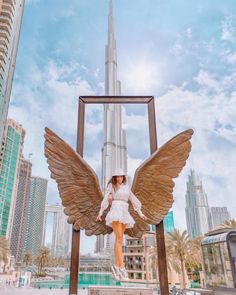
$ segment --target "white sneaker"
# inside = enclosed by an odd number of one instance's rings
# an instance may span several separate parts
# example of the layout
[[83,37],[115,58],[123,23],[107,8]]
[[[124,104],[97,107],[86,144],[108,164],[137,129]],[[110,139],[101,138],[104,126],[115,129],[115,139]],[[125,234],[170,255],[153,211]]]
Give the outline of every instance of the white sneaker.
[[129,281],[129,279],[127,271],[125,268],[126,267],[119,267],[119,271],[121,278],[122,281]]
[[115,279],[120,281],[121,278],[119,270],[119,267],[115,266],[117,265],[113,265],[111,266],[112,272],[112,273]]

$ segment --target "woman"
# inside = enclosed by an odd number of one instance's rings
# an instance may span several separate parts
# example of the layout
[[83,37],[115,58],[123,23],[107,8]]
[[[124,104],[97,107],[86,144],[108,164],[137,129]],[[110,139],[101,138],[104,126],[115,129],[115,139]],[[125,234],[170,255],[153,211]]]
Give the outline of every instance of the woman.
[[115,239],[114,249],[115,259],[115,264],[111,267],[114,275],[116,279],[128,280],[128,275],[123,262],[122,248],[123,236],[124,232],[126,228],[132,228],[135,222],[133,218],[130,214],[128,210],[129,206],[128,201],[130,200],[133,206],[135,211],[145,220],[148,218],[142,213],[141,208],[141,202],[137,198],[131,191],[129,187],[126,183],[126,178],[125,174],[122,169],[117,169],[113,174],[111,179],[108,184],[101,206],[99,213],[95,221],[102,221],[102,216],[103,212],[108,206],[112,199],[112,204],[110,210],[107,215],[105,219],[107,225],[112,227],[116,238]]

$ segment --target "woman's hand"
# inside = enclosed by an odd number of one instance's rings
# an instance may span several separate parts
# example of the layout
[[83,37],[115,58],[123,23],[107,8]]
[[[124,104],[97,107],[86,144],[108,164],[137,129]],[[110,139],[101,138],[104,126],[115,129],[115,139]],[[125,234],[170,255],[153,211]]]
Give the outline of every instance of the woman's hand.
[[147,220],[148,218],[143,214],[139,216],[144,220]]
[[98,215],[96,219],[96,221],[102,221],[102,216]]

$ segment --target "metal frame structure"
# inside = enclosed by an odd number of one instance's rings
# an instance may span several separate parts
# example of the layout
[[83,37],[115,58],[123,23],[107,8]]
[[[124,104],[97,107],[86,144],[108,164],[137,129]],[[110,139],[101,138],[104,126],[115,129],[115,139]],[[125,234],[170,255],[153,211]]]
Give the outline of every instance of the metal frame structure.
[[[78,118],[77,133],[77,151],[83,158],[84,132],[85,106],[87,104],[146,104],[148,108],[149,136],[150,142],[150,154],[154,153],[157,149],[156,121],[155,117],[155,113],[154,96],[80,96],[79,99]],[[157,247],[158,267],[159,275],[160,291],[162,295],[166,295],[169,294],[167,269],[166,256],[163,221],[156,226],[156,237]],[[70,283],[69,292],[70,295],[77,295],[78,287],[79,258],[80,246],[80,230],[76,232],[73,228],[71,251]]]

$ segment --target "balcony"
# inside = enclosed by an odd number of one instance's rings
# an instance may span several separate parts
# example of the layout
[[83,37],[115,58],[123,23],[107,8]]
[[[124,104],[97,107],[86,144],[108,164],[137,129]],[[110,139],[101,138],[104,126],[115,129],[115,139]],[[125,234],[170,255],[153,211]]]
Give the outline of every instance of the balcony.
[[[1,72],[5,73],[5,68],[4,68],[2,63],[0,63],[0,74]],[[2,74],[2,76],[3,76],[3,75]]]
[[8,11],[4,9],[2,9],[1,12],[1,16],[4,16],[10,19],[12,24],[13,24],[13,19],[12,21],[13,17],[12,14]]
[[126,252],[122,254],[125,256],[141,256],[141,257],[145,255],[145,253],[143,252],[136,252],[128,253]]
[[15,9],[14,6],[8,5],[10,4],[4,4],[3,2],[2,9],[2,10],[8,12],[12,14],[12,17],[14,17],[14,13]]
[[14,0],[3,0],[4,5],[6,3],[14,7],[14,6],[16,3],[16,1]]
[[9,44],[9,40],[8,36],[9,34],[4,30],[0,30],[0,37],[1,37],[8,41],[8,45]]
[[5,55],[6,56],[7,56],[6,51],[6,47],[2,44],[0,42],[0,53],[4,53]]
[[12,30],[12,24],[11,26],[12,22],[11,18],[10,18],[6,16],[1,14],[0,17],[0,24],[1,22],[8,25],[8,27],[9,25]]
[[4,56],[3,52],[0,52],[0,60],[2,65],[2,61],[5,65],[6,64],[6,60],[5,62],[6,57]]
[[126,247],[129,248],[136,247],[140,247],[140,248],[144,246],[141,244],[127,244]]
[[4,30],[10,35],[9,25],[8,25],[1,23],[0,24],[0,29],[3,30]]
[[6,49],[4,50],[8,51],[9,47],[8,48],[9,42],[5,42],[7,41],[4,39],[0,39],[0,45],[1,45]]

